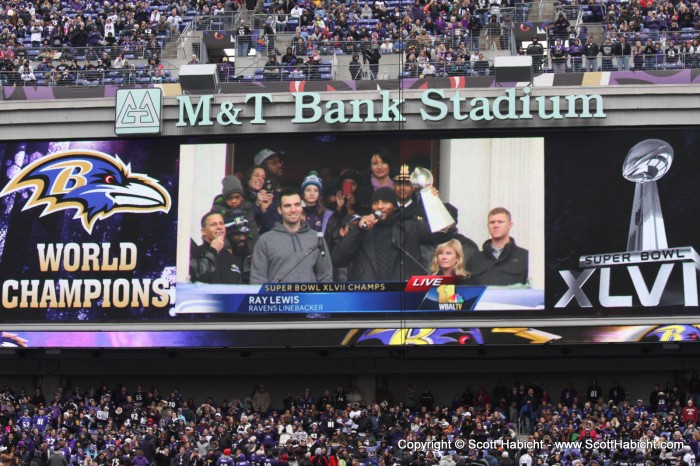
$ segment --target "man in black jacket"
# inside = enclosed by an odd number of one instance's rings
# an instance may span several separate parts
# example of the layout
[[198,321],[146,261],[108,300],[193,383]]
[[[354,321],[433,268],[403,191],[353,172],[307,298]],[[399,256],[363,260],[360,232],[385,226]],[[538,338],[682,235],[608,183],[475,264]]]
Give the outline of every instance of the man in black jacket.
[[584,47],[584,55],[586,58],[586,70],[590,72],[595,72],[598,68],[597,62],[600,51],[598,44],[594,42],[593,36],[588,36],[587,42]]
[[519,284],[527,284],[528,278],[528,251],[517,246],[514,239],[510,237],[509,233],[513,225],[510,212],[506,208],[499,207],[491,210],[488,216],[488,227],[491,238],[483,244],[482,251],[472,256],[468,264],[468,269],[471,273],[474,284],[479,285],[504,286]]
[[201,221],[202,244],[198,246],[193,241],[191,245],[190,268],[190,280],[194,282],[227,284],[241,283],[241,272],[243,259],[235,255],[226,237],[226,229],[223,218],[219,212],[210,212],[205,214]]
[[618,71],[629,71],[629,65],[630,57],[632,54],[632,50],[630,45],[627,41],[625,36],[620,36],[619,41],[615,46],[614,53],[616,56],[617,61]]
[[391,188],[384,187],[375,191],[372,196],[372,209],[375,213],[364,216],[351,226],[345,236],[332,252],[333,267],[348,267],[348,281],[404,281],[413,275],[423,275],[427,273],[426,264],[419,263],[421,259],[420,244],[436,244],[449,240],[449,235],[439,232],[432,234],[428,222],[414,218],[402,218],[397,209],[397,196]]
[[526,55],[532,56],[533,64],[533,72],[536,74],[540,74],[542,71],[542,66],[544,54],[544,50],[543,46],[539,42],[538,36],[533,36],[532,41],[527,47],[526,51]]

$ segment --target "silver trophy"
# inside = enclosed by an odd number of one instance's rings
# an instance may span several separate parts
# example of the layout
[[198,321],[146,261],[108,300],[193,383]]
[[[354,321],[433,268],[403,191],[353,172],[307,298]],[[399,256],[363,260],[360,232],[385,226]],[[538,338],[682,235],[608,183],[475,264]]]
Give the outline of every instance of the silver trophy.
[[671,166],[674,154],[673,148],[666,141],[655,139],[649,139],[641,142],[632,147],[627,155],[623,164],[623,176],[628,180],[636,183],[633,206],[628,239],[627,251],[641,251],[663,249],[668,248],[656,181],[665,175]]
[[425,210],[432,233],[433,232],[441,231],[455,224],[455,220],[453,219],[440,199],[432,193],[431,189],[434,180],[432,174],[428,169],[417,166],[410,176],[410,182],[415,188],[420,189],[420,194]]

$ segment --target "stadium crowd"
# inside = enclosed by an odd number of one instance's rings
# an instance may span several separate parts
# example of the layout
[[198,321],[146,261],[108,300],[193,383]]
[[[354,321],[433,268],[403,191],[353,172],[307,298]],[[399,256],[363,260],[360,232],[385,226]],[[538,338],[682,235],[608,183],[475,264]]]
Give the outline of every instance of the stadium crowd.
[[[623,387],[617,381],[605,392],[595,379],[580,393],[569,383],[558,396],[535,384],[515,382],[509,387],[500,382],[491,390],[467,387],[448,404],[439,404],[427,386],[420,393],[409,386],[399,401],[385,388],[371,400],[363,400],[357,388],[340,385],[319,395],[307,388],[297,395],[289,394],[277,405],[264,385],[258,385],[248,397],[197,402],[173,388],[168,394],[138,386],[131,390],[126,386],[59,389],[47,399],[40,388],[15,391],[6,383],[1,393],[0,448],[3,465],[22,466],[330,466],[527,465],[571,466],[636,465],[666,465],[693,466],[698,456],[698,411],[694,404],[700,396],[700,380],[695,372],[687,385],[655,385],[647,400],[628,401]],[[488,447],[414,450],[402,447],[403,441],[445,441],[444,445],[455,445],[457,439]],[[620,447],[584,447],[586,441],[620,440]],[[530,441],[533,447],[507,448],[509,440]],[[624,448],[624,441],[648,441],[643,448]],[[584,442],[581,446],[554,442]]]
[[[697,2],[612,2],[600,5],[593,4],[590,8],[592,20],[601,21],[604,28],[602,43],[597,44],[602,60],[603,71],[636,69],[651,70],[661,69],[696,68],[700,65],[700,47],[698,43],[700,24],[700,13]],[[614,69],[612,61],[613,56],[616,62]]]
[[[166,4],[157,0],[152,2],[92,1],[56,1],[32,2],[12,0],[3,3],[0,12],[0,78],[4,84],[88,84],[126,83],[130,84],[168,81],[171,77],[163,68],[161,57],[163,41],[178,33],[183,20],[191,5],[181,0]],[[146,60],[147,64],[131,64],[136,60]]]
[[[316,71],[321,64],[318,55],[342,53],[354,55],[349,71],[354,79],[377,79],[379,62],[383,54],[403,53],[401,77],[463,76],[490,74],[490,65],[480,49],[511,50],[511,33],[516,23],[528,20],[530,5],[512,0],[416,0],[407,3],[390,0],[316,0],[312,1],[268,0],[259,5],[251,3],[248,7],[264,12],[263,21],[247,14],[229,23],[238,38],[238,55],[246,55],[252,47],[273,56],[265,66],[265,79],[322,79],[328,74]],[[176,36],[191,21],[211,24],[212,18],[234,15],[247,6],[240,0],[163,0],[141,1],[108,0],[104,2],[83,0],[41,1],[9,0],[0,7],[0,79],[5,84],[141,84],[174,81],[161,62],[163,43]],[[572,8],[583,8],[585,21],[600,22],[604,27],[604,35],[589,42],[585,27],[571,22],[564,9],[551,24],[547,42],[519,48],[516,53],[536,56],[536,71],[573,72],[596,69],[613,70],[696,67],[700,66],[700,47],[697,33],[700,28],[700,9],[697,2],[600,1],[590,0],[580,5],[574,0],[568,2]],[[294,33],[290,44],[280,44],[275,36],[282,31]],[[226,62],[225,81],[238,80],[232,64]],[[145,59],[147,64],[131,65],[130,61]],[[369,66],[361,70],[360,59]]]
[[[378,0],[373,2],[320,2],[295,4],[290,2],[272,3],[268,8],[271,20],[262,37],[270,54],[274,54],[274,47],[269,46],[269,38],[274,36],[274,30],[294,28],[295,33],[290,46],[296,63],[304,63],[304,59],[315,49],[322,55],[336,53],[353,55],[356,65],[351,65],[350,74],[357,79],[377,79],[376,67],[383,54],[404,53],[405,63],[400,77],[426,77],[450,75],[488,74],[488,63],[476,65],[476,61],[486,61],[480,51],[480,36],[484,29],[487,49],[510,50],[512,29],[516,20],[524,20],[530,8],[526,3],[517,8],[514,1],[462,1],[432,0],[428,2],[419,0],[407,3]],[[357,74],[360,59],[369,65],[369,71]]]

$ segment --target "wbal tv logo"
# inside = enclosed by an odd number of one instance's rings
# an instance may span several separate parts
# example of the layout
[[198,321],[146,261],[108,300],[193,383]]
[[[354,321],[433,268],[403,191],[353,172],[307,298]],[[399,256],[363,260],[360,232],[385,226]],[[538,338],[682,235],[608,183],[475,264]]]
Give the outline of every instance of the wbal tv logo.
[[120,135],[149,134],[157,134],[161,132],[162,96],[162,89],[152,88],[150,89],[122,89],[117,91],[116,102],[115,134]]
[[439,302],[439,310],[461,310],[464,303],[464,298],[460,294],[456,292],[456,285],[441,285],[437,289]]

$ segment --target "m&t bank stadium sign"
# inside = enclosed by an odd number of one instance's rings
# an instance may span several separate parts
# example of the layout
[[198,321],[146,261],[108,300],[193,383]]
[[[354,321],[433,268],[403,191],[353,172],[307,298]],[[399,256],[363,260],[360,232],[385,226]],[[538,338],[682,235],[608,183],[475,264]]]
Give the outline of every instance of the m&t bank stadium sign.
[[[602,95],[531,96],[531,89],[527,87],[520,89],[507,89],[501,97],[470,96],[463,90],[458,90],[448,97],[444,89],[431,89],[424,91],[420,96],[421,107],[419,112],[410,114],[411,118],[418,116],[424,122],[440,122],[447,119],[458,121],[527,120],[599,119],[606,117]],[[318,124],[339,125],[351,123],[384,123],[407,122],[407,117],[404,113],[405,98],[393,97],[390,91],[380,91],[377,99],[323,99],[320,92],[303,92],[293,93],[293,112],[290,123],[297,125]],[[276,103],[272,94],[266,93],[246,94],[241,104],[230,101],[214,102],[214,95],[192,96],[178,96],[179,112],[176,127],[238,126],[246,124],[264,125],[270,116],[268,109]]]

